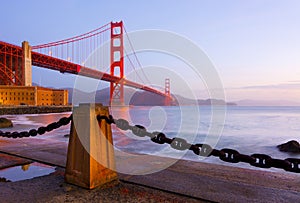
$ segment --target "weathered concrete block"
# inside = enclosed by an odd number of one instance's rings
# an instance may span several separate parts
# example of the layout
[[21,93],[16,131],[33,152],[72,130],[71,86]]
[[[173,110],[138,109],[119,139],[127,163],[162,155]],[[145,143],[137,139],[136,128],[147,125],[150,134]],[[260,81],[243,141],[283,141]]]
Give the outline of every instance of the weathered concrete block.
[[104,121],[98,122],[95,115],[104,115],[109,116],[109,109],[99,104],[82,104],[78,107],[74,108],[73,113],[73,118],[71,126],[71,131],[69,141],[65,178],[66,182],[90,189],[97,187],[117,179],[117,174],[115,171],[115,167],[113,143],[112,137],[111,126]]

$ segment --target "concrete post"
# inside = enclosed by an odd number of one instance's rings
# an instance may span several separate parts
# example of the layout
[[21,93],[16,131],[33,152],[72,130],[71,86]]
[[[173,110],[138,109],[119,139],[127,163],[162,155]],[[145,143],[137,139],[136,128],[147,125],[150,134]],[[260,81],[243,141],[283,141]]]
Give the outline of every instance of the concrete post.
[[67,160],[67,164],[65,174],[65,181],[69,183],[89,189],[92,189],[117,179],[117,174],[115,171],[115,166],[113,144],[112,137],[111,126],[104,121],[98,122],[95,115],[104,115],[109,116],[109,109],[99,104],[80,104],[79,107],[75,107],[73,110],[73,118],[71,126],[71,131],[69,141]]
[[31,47],[30,47],[28,42],[26,41],[25,40],[22,44],[23,54],[23,58],[22,65],[24,69],[22,70],[24,70],[23,74],[23,78],[22,82],[24,86],[32,86],[32,68],[31,51]]

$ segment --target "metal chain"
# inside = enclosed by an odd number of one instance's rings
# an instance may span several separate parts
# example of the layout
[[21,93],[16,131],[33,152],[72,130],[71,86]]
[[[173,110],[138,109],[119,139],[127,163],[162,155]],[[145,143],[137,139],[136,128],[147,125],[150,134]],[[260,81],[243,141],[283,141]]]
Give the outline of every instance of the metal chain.
[[39,127],[38,129],[32,129],[28,131],[16,132],[4,132],[0,131],[0,137],[13,138],[21,138],[33,136],[32,137],[39,135],[37,134],[41,135],[45,133],[61,127],[62,126],[69,124],[72,119],[72,115],[68,116],[70,117],[64,117],[59,120],[60,121],[54,122],[46,126]]
[[288,158],[283,160],[279,159],[275,159],[265,154],[256,154],[248,155],[242,154],[237,151],[233,149],[225,148],[220,150],[214,149],[208,144],[192,144],[188,143],[185,139],[181,138],[168,138],[164,133],[160,132],[148,132],[144,126],[138,125],[131,126],[129,122],[123,119],[115,119],[110,115],[110,117],[97,115],[97,121],[105,120],[109,124],[114,123],[119,129],[124,130],[131,130],[133,134],[139,137],[150,137],[151,141],[152,141],[158,144],[163,144],[167,143],[173,148],[177,150],[191,150],[195,154],[199,156],[207,156],[205,157],[213,156],[217,157],[221,160],[225,162],[234,163],[244,162],[256,167],[265,168],[270,168],[272,167],[282,169],[289,172],[300,173],[300,159],[292,158]]
[[[114,119],[111,115],[107,116],[102,116],[98,115],[97,118],[98,121],[105,120],[109,124],[115,124],[119,129],[124,130],[131,130],[133,134],[139,137],[149,137],[154,143],[161,144],[169,144],[173,148],[177,150],[191,150],[195,154],[199,156],[205,156],[207,157],[212,156],[219,157],[220,160],[231,163],[237,163],[242,162],[247,163],[253,166],[263,168],[269,168],[273,167],[276,168],[283,169],[290,172],[300,173],[300,159],[292,158],[288,158],[283,160],[279,159],[275,159],[265,154],[256,154],[248,155],[242,154],[237,151],[233,149],[225,148],[220,150],[214,149],[208,144],[192,144],[188,143],[185,139],[176,137],[174,138],[168,138],[164,133],[155,131],[156,132],[148,132],[144,126],[138,125],[131,126],[129,122],[123,119]],[[13,138],[20,138],[41,135],[45,133],[61,127],[62,126],[69,124],[72,119],[72,114],[68,117],[64,117],[59,120],[48,125],[27,131],[17,132],[4,132],[0,131],[0,137]]]

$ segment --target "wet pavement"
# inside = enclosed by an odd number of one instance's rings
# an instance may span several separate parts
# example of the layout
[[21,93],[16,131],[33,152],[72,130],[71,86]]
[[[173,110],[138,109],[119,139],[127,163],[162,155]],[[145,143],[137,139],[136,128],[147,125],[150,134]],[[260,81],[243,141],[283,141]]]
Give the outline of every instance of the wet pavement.
[[0,170],[0,177],[3,178],[9,182],[15,182],[23,180],[31,179],[37,177],[48,175],[54,172],[55,171],[55,167],[43,164],[36,162],[32,162],[34,163],[19,165],[10,167]]
[[28,180],[16,182],[0,183],[1,195],[1,202],[78,202],[131,202],[183,202],[208,202],[198,199],[189,197],[171,193],[158,190],[147,187],[121,182],[113,182],[92,190],[87,190],[73,185],[67,184],[64,181],[62,169],[58,169],[56,172],[49,175]]
[[20,158],[15,156],[11,156],[6,154],[0,153],[0,170],[4,168],[12,167],[15,166],[28,164],[32,163],[32,161],[28,159]]

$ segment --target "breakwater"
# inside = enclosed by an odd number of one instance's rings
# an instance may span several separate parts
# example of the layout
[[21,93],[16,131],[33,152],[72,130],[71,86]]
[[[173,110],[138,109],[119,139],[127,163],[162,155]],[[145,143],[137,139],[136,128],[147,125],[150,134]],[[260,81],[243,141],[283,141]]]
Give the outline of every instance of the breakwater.
[[0,105],[0,115],[4,115],[21,114],[33,114],[50,113],[54,113],[67,112],[72,111],[72,106],[3,106],[1,107]]

